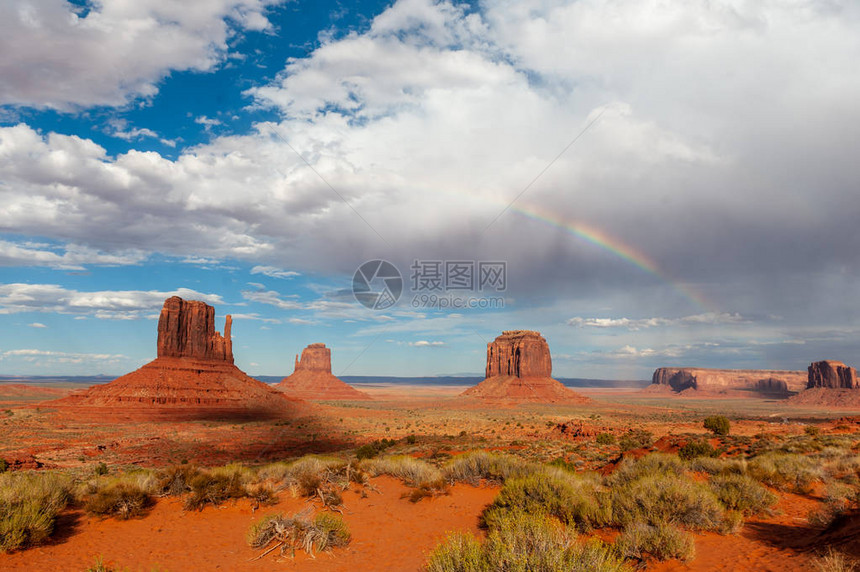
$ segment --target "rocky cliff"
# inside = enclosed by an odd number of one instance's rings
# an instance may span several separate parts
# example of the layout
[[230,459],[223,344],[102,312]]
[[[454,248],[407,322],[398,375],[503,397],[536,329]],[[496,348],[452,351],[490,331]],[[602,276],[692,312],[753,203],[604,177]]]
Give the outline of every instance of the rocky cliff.
[[107,384],[94,386],[49,404],[62,408],[103,408],[113,414],[121,412],[132,417],[208,418],[213,417],[279,417],[305,408],[300,400],[290,398],[261,382],[248,376],[234,365],[230,337],[231,321],[228,315],[223,338],[214,328],[214,308],[200,301],[186,301],[174,296],[165,301],[158,324],[157,359]]
[[209,359],[233,363],[231,332],[232,319],[230,315],[226,316],[224,336],[215,330],[214,308],[200,301],[187,301],[175,296],[166,300],[161,312],[158,324],[157,357],[170,357],[175,358],[186,357],[204,360]]
[[734,391],[747,391],[786,396],[803,390],[806,386],[806,372],[786,370],[745,370],[686,368],[657,368],[652,377],[652,386],[667,386],[677,392],[693,389],[700,391],[715,393],[724,393]]
[[365,400],[372,399],[367,394],[356,389],[334,376],[331,372],[331,350],[322,343],[315,343],[308,346],[303,350],[300,358],[296,355],[294,373],[282,380],[275,388],[293,397],[309,400]]
[[808,368],[808,375],[807,388],[853,389],[859,389],[855,368],[848,366],[842,362],[830,360],[825,360],[812,363]]
[[546,340],[537,331],[521,330],[505,331],[492,342],[487,345],[486,379],[477,385],[463,392],[462,396],[515,401],[556,402],[587,402],[589,399],[569,389],[551,377],[552,369],[550,350]]

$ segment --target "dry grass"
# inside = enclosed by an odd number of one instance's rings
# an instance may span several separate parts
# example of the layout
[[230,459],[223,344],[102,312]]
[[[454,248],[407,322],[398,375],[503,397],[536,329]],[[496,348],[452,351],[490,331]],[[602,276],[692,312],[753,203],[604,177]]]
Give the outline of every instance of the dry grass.
[[39,544],[49,537],[53,531],[58,514],[67,504],[71,498],[71,480],[68,476],[52,472],[27,473],[0,473],[0,552],[7,552]]
[[340,517],[329,513],[319,513],[312,520],[306,512],[289,517],[282,515],[270,515],[253,525],[248,535],[248,543],[253,548],[263,550],[258,559],[275,550],[280,550],[281,556],[289,552],[293,557],[296,550],[302,550],[313,556],[316,552],[325,551],[348,545],[351,538],[347,525]]

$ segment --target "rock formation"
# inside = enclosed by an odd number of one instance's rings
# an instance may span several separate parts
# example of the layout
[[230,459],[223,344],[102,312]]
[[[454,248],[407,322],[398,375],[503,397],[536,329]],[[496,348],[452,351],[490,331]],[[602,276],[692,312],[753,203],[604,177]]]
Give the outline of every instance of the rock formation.
[[842,362],[830,360],[825,360],[812,363],[808,368],[808,377],[807,388],[851,389],[859,389],[855,368],[848,366]]
[[791,403],[799,405],[833,407],[848,407],[855,408],[860,407],[860,386],[857,379],[855,369],[839,361],[825,360],[812,363],[808,368],[807,389],[790,399]]
[[303,350],[300,358],[296,355],[294,373],[282,380],[275,388],[291,396],[308,400],[363,400],[372,399],[368,395],[352,387],[333,375],[331,371],[331,350],[322,343],[313,343]]
[[230,315],[226,316],[224,336],[215,330],[214,319],[214,308],[200,301],[187,301],[175,296],[166,300],[160,315],[158,325],[157,357],[211,359],[233,363],[231,336],[232,319]]
[[302,401],[290,398],[246,374],[234,365],[230,335],[231,317],[227,315],[224,336],[214,330],[214,308],[200,301],[186,301],[174,296],[165,301],[158,323],[157,359],[106,384],[97,385],[44,405],[66,408],[84,409],[103,408],[106,413],[148,417],[166,416],[171,418],[246,417],[250,418],[280,416],[294,412],[301,407]]
[[785,396],[801,391],[806,387],[806,373],[802,371],[780,370],[745,370],[686,368],[659,368],[653,373],[652,384],[648,389],[665,386],[677,392],[685,391],[689,389],[711,393],[731,394],[733,392],[757,392],[763,394]]
[[545,402],[587,402],[589,399],[569,389],[551,377],[552,369],[550,352],[547,342],[538,332],[525,330],[505,331],[492,342],[488,343],[487,352],[486,379],[477,385],[463,392],[463,396],[503,400]]

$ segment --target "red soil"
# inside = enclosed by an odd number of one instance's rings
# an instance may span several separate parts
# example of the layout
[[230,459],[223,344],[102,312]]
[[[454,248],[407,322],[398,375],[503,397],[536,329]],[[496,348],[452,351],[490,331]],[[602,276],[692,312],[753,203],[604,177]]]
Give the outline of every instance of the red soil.
[[368,491],[366,499],[354,490],[344,493],[344,518],[353,534],[349,547],[320,554],[314,559],[298,552],[294,560],[277,556],[277,551],[256,561],[250,561],[260,553],[247,545],[246,536],[250,527],[265,515],[279,513],[293,514],[310,506],[304,499],[285,498],[276,506],[254,511],[246,500],[216,508],[208,507],[199,512],[185,512],[177,499],[160,500],[150,513],[142,519],[126,521],[94,518],[76,511],[65,515],[51,544],[12,554],[0,554],[0,569],[53,571],[86,570],[100,556],[109,564],[121,569],[148,571],[156,567],[166,570],[270,570],[274,568],[298,571],[332,571],[421,570],[430,551],[452,530],[469,530],[479,534],[477,526],[480,513],[496,496],[499,488],[478,488],[462,485],[452,487],[451,494],[414,503],[399,497],[409,489],[393,478],[381,477],[372,481],[379,493]]
[[358,390],[344,382],[332,374],[324,371],[304,370],[298,370],[273,387],[292,397],[307,400],[368,400],[372,399],[368,394]]
[[494,376],[486,379],[477,385],[461,393],[465,397],[474,397],[484,399],[518,402],[525,401],[539,403],[563,403],[582,404],[590,402],[590,399],[569,389],[556,380],[549,377],[532,377]]

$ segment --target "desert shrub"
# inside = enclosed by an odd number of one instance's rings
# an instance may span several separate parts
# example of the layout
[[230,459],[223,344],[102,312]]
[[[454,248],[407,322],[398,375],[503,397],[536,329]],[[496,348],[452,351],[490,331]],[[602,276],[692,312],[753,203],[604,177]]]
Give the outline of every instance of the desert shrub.
[[616,443],[616,439],[614,435],[610,433],[607,433],[599,433],[595,438],[596,443],[600,445],[612,445]]
[[93,565],[87,568],[86,572],[115,572],[117,569],[113,566],[109,564],[106,564],[101,556],[96,558],[96,559]]
[[101,476],[106,475],[110,472],[108,467],[105,462],[100,462],[95,466],[94,472],[96,476]]
[[200,469],[191,465],[175,465],[159,471],[156,476],[156,487],[158,494],[169,496],[179,496],[191,491],[191,481],[201,473]]
[[383,438],[361,446],[356,451],[356,455],[357,459],[361,460],[374,458],[388,448],[396,444],[396,441]]
[[651,447],[653,444],[653,434],[648,431],[640,429],[630,429],[622,436],[619,442],[619,445],[622,451]]
[[123,520],[143,515],[152,500],[148,492],[141,487],[129,482],[114,482],[99,489],[86,500],[84,507],[88,513],[103,516],[114,516]]
[[710,416],[705,419],[703,423],[704,428],[716,435],[728,435],[730,431],[730,420],[724,416],[718,415]]
[[827,484],[824,494],[824,498],[825,502],[820,506],[810,511],[808,515],[808,521],[814,526],[825,528],[830,526],[836,518],[843,514],[856,503],[857,497],[857,493],[855,488],[838,481]]
[[410,444],[414,444],[417,442],[417,438],[415,434],[409,434],[405,439],[406,443],[412,445]]
[[715,475],[709,482],[709,486],[721,503],[728,509],[738,511],[745,515],[753,515],[767,512],[777,503],[778,499],[776,495],[769,491],[749,476],[734,474]]
[[814,561],[815,568],[820,572],[854,572],[857,568],[857,563],[842,553],[830,547],[826,551]]
[[6,460],[2,459],[0,459],[0,473],[5,473],[8,469],[9,466]]
[[184,507],[188,510],[200,510],[208,504],[217,506],[230,499],[236,499],[246,497],[247,493],[242,481],[240,473],[214,473],[201,472],[190,481],[191,494],[185,500]]
[[746,470],[746,462],[741,460],[707,457],[694,457],[688,461],[688,466],[691,471],[707,473],[711,475],[722,474],[745,474]]
[[637,459],[625,457],[609,478],[609,483],[614,486],[631,482],[644,476],[651,475],[680,476],[684,474],[685,465],[677,456],[660,453],[653,453]]
[[596,540],[583,543],[577,542],[576,534],[557,522],[537,514],[530,514],[519,511],[511,511],[505,513],[490,531],[485,542],[481,543],[470,534],[455,533],[434,549],[429,558],[427,570],[431,572],[476,572],[517,571],[565,572],[570,570],[602,572],[618,572],[629,569],[612,548]]
[[279,549],[282,555],[289,551],[294,555],[295,551],[300,549],[311,555],[320,551],[328,551],[334,548],[348,545],[351,537],[347,524],[339,516],[328,513],[321,513],[312,519],[304,512],[289,517],[282,515],[270,515],[253,525],[248,534],[248,543],[253,548],[275,550]]
[[666,523],[677,525],[694,530],[720,530],[723,523],[724,511],[714,494],[703,484],[694,482],[687,478],[663,474],[642,477],[634,481],[612,488],[612,502],[613,520],[620,525],[626,525],[638,522],[654,525]]
[[820,466],[812,459],[802,455],[771,452],[755,457],[749,461],[747,471],[750,476],[766,485],[778,488],[788,487],[795,492],[808,493],[813,483],[821,479],[822,472]]
[[581,478],[562,471],[548,471],[508,480],[496,499],[484,512],[483,520],[488,527],[493,528],[506,512],[513,511],[553,516],[566,524],[586,529],[603,526],[609,523],[611,516],[611,507],[608,493],[602,490],[599,483],[593,479]]
[[652,525],[641,522],[634,522],[624,527],[622,532],[616,540],[616,548],[622,557],[644,560],[649,555],[658,560],[678,559],[684,561],[689,561],[695,559],[695,545],[692,536],[674,526],[663,523]]
[[53,531],[58,513],[67,505],[71,497],[71,480],[66,476],[50,472],[36,473],[8,473],[0,474],[0,552],[6,552],[38,544],[48,538]]
[[804,433],[809,436],[813,437],[817,437],[820,433],[820,428],[817,426],[812,425],[808,425],[804,427]]
[[402,479],[408,486],[418,486],[424,483],[431,483],[445,480],[440,470],[426,462],[406,455],[397,455],[367,460],[362,463],[362,467],[369,472],[372,476],[387,475]]
[[575,463],[569,462],[563,457],[559,457],[548,463],[548,466],[558,468],[572,473],[576,473],[576,467]]
[[678,455],[681,459],[688,460],[699,457],[714,457],[718,455],[718,451],[705,441],[688,441],[678,450]]
[[482,480],[500,483],[504,483],[507,479],[524,476],[537,470],[537,465],[531,464],[511,455],[492,453],[485,451],[479,450],[460,455],[451,460],[445,468],[445,477],[450,482],[464,482],[476,485]]

